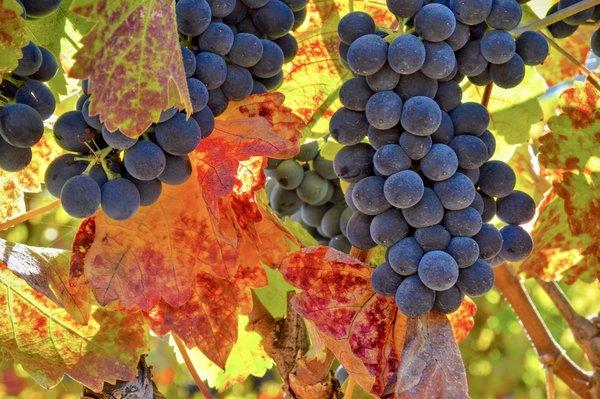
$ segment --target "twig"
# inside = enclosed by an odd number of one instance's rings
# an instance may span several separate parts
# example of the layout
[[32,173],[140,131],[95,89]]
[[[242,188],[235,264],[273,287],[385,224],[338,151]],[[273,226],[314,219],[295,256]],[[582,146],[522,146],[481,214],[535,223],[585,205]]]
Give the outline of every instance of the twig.
[[576,65],[580,72],[600,91],[600,85],[595,74],[568,52],[561,47],[558,43],[547,35],[543,33],[541,33],[547,40],[549,44],[553,47],[559,52],[568,60],[575,65]]
[[538,278],[537,282],[544,290],[550,298],[572,331],[576,341],[586,354],[590,362],[596,371],[600,372],[600,331],[592,322],[579,314],[575,311],[557,283],[544,281]]
[[187,348],[181,339],[177,334],[173,333],[172,332],[172,336],[184,360],[186,366],[201,393],[202,393],[205,399],[212,399],[212,395],[210,391],[198,374],[191,360],[187,351]]
[[545,368],[546,385],[547,399],[555,399],[555,387],[554,374],[551,368]]
[[493,83],[490,83],[485,86],[485,87],[481,102],[482,105],[487,108],[489,104],[490,98],[491,100],[491,95],[493,87]]
[[584,10],[591,8],[600,3],[600,0],[583,0],[549,15],[542,19],[533,22],[529,24],[518,27],[512,30],[511,33],[517,36],[526,31],[534,31],[542,29],[550,25],[563,20]]
[[348,382],[344,395],[343,399],[350,399],[352,398],[355,385],[355,383],[354,379],[350,376],[348,378]]
[[0,224],[0,231],[2,231],[13,227],[19,224],[39,216],[46,214],[59,207],[61,203],[59,199],[58,199],[47,204],[42,206],[26,212],[12,219],[10,219]]
[[592,398],[591,390],[592,386],[592,380],[590,375],[581,369],[567,356],[549,333],[537,310],[532,303],[519,278],[505,264],[501,264],[494,269],[496,280],[496,287],[501,291],[505,298],[511,305],[516,314],[525,328],[540,359],[546,366],[552,368],[555,375],[559,378],[573,391],[583,398]]

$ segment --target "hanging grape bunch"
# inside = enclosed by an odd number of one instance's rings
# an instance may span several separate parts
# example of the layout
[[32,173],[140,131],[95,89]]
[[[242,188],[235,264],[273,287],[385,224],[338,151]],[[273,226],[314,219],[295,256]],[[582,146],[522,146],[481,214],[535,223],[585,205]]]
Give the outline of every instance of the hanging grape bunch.
[[[595,7],[589,8],[569,17],[548,26],[547,28],[549,32],[554,38],[561,39],[568,37],[575,33],[580,25],[588,22],[593,23],[598,23],[600,20],[600,5],[596,5]],[[581,0],[560,0],[559,2],[550,7],[547,13],[548,16],[575,4]],[[600,28],[597,27],[591,38],[590,44],[592,52],[596,55],[600,57]]]
[[344,194],[340,186],[340,181],[333,168],[333,162],[324,158],[320,153],[318,140],[302,144],[300,151],[294,159],[283,160],[269,159],[265,172],[268,177],[267,186],[270,207],[281,217],[290,216],[301,223],[306,230],[321,244],[330,246],[343,252],[349,253],[351,246],[345,234],[347,223],[353,211],[346,206]]
[[[517,0],[461,0],[424,3],[420,0],[388,0],[387,6],[410,33],[380,33],[370,16],[362,12],[353,12],[343,17],[338,26],[341,57],[355,76],[344,83],[338,95],[344,107],[335,112],[330,122],[330,134],[344,146],[334,158],[334,169],[340,178],[350,183],[346,196],[347,204],[354,212],[348,221],[346,235],[353,246],[366,249],[379,245],[387,247],[386,261],[373,271],[372,286],[380,295],[394,295],[399,309],[410,318],[423,315],[433,309],[444,314],[456,311],[465,295],[474,297],[485,294],[494,284],[492,265],[504,261],[522,261],[532,252],[533,240],[520,225],[531,221],[535,212],[535,203],[526,193],[515,191],[516,175],[505,162],[490,160],[495,151],[495,139],[488,129],[489,115],[483,104],[463,102],[460,82],[465,76],[476,85],[492,83],[504,88],[516,87],[523,79],[526,65],[539,65],[547,56],[548,46],[542,34],[527,31],[515,40],[509,31],[520,23],[521,9]],[[490,222],[494,215],[507,224],[500,231]],[[370,144],[363,142],[366,135]]]
[[[9,172],[17,172],[28,166],[32,158],[32,147],[39,142],[43,135],[44,129],[43,121],[49,118],[54,112],[56,105],[54,96],[48,87],[44,84],[55,76],[58,70],[58,64],[53,54],[46,49],[31,42],[22,49],[22,57],[18,62],[16,69],[0,83],[0,169]],[[24,7],[23,17],[30,19],[40,18],[51,14],[57,10],[60,5],[60,0],[46,1],[28,1],[22,0],[20,4]]]
[[124,220],[134,215],[140,207],[154,204],[160,196],[163,184],[175,185],[184,183],[192,174],[192,167],[188,154],[198,146],[202,138],[210,135],[214,127],[214,118],[224,112],[230,101],[242,100],[253,94],[265,93],[278,87],[283,80],[282,65],[293,58],[297,50],[296,39],[288,32],[302,23],[306,15],[306,1],[252,0],[179,0],[176,5],[177,23],[180,35],[181,51],[193,113],[190,119],[177,109],[166,110],[160,116],[159,120],[137,139],[128,137],[118,131],[110,132],[103,125],[98,117],[89,114],[90,101],[94,100],[89,94],[87,81],[82,82],[83,92],[77,104],[77,109],[61,115],[54,126],[54,135],[58,145],[70,152],[55,159],[47,169],[45,180],[49,192],[60,199],[66,212],[75,217],[81,218],[91,216],[100,206],[111,219]]

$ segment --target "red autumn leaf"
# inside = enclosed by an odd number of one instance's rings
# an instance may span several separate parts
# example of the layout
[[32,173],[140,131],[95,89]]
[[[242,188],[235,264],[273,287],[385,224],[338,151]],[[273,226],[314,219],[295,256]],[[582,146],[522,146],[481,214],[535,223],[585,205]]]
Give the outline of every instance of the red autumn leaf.
[[469,334],[474,326],[474,319],[477,309],[476,305],[469,297],[465,297],[458,310],[448,315],[448,318],[451,324],[456,342],[461,343]]
[[[395,380],[397,371],[402,359],[402,352],[406,341],[415,338],[407,335],[407,325],[411,323],[405,316],[399,313],[393,298],[379,296],[371,288],[370,280],[373,269],[350,256],[326,247],[304,249],[289,255],[284,261],[280,269],[288,282],[303,290],[301,294],[295,296],[291,302],[297,312],[315,324],[328,348],[333,352],[359,385],[376,395],[389,394]],[[457,324],[464,323],[463,319],[456,317]],[[453,378],[463,378],[459,376],[447,376]],[[417,386],[422,385],[417,378]]]
[[75,63],[69,73],[73,78],[84,79],[89,78],[89,91],[92,96],[90,110],[90,115],[98,115],[109,131],[121,130],[127,136],[136,137],[142,134],[159,116],[162,110],[174,105],[192,111],[181,54],[173,0],[160,0],[148,2],[139,2],[100,0],[75,0],[71,8],[76,14],[96,22],[94,28],[81,40],[83,45],[74,57]]

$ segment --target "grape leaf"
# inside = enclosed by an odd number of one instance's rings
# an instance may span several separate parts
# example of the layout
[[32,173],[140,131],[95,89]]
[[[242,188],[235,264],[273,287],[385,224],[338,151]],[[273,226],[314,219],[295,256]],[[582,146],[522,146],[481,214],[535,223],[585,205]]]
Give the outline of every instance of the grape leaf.
[[147,339],[146,326],[141,312],[129,313],[115,312],[103,309],[97,309],[93,312],[87,325],[80,325],[61,308],[44,295],[34,290],[23,280],[10,271],[4,263],[0,262],[0,310],[0,350],[10,354],[40,385],[49,388],[57,384],[65,374],[96,391],[102,390],[104,380],[114,384],[118,380],[128,380],[134,377],[137,363],[140,355],[147,350]]
[[26,28],[24,19],[20,17],[23,9],[17,0],[3,0],[0,4],[0,83],[4,74],[16,68],[18,61],[22,56],[22,49],[30,40],[29,33]]
[[338,91],[344,81],[352,76],[351,72],[343,65],[338,52],[339,39],[337,35],[337,26],[341,17],[350,11],[350,5],[356,11],[365,11],[372,15],[377,24],[388,27],[394,23],[395,19],[391,13],[387,11],[385,4],[373,1],[355,1],[351,2],[328,0],[316,2],[309,2],[307,9],[307,21],[293,33],[298,42],[299,50],[293,61],[284,65],[284,77],[283,84],[278,90],[287,96],[287,104],[307,123],[303,137],[320,137],[329,133],[328,122],[334,111],[341,106],[338,99]]
[[537,276],[547,280],[552,280],[564,275],[568,284],[580,277],[589,280],[593,279],[600,280],[600,247],[597,238],[600,234],[600,226],[597,221],[600,216],[599,176],[600,170],[600,160],[597,153],[600,143],[600,96],[590,83],[567,89],[561,96],[559,107],[561,114],[550,119],[548,123],[550,132],[540,138],[539,160],[543,173],[552,180],[552,188],[545,196],[538,209],[539,215],[533,227],[532,235],[536,244],[533,253],[521,266],[521,270],[532,276]]
[[[412,359],[402,360],[402,354],[406,340],[410,341],[413,337],[407,335],[407,325],[411,323],[398,311],[393,298],[379,296],[371,289],[370,278],[373,269],[351,257],[338,251],[325,247],[303,249],[288,256],[284,261],[280,269],[287,281],[303,291],[292,299],[291,304],[298,313],[314,323],[327,347],[332,351],[359,385],[369,392],[379,396],[391,393],[399,365]],[[457,369],[458,376],[446,376],[447,379],[461,379],[465,369]],[[413,375],[413,380],[419,388],[422,375]],[[462,328],[468,324],[455,317],[455,323],[462,323]],[[446,381],[437,381],[442,384]]]
[[456,342],[461,343],[469,334],[475,325],[474,317],[477,311],[477,305],[469,298],[465,296],[458,310],[448,315],[448,318],[451,324]]
[[170,0],[134,1],[104,0],[74,0],[71,9],[78,15],[97,22],[90,32],[82,39],[83,46],[75,55],[75,64],[69,72],[70,76],[81,79],[89,78],[89,90],[92,96],[90,115],[99,115],[101,120],[110,131],[120,130],[128,136],[138,137],[159,117],[161,111],[174,105],[192,112],[179,44],[179,37],[176,26],[174,2]]
[[465,369],[448,320],[444,315],[433,312],[424,317],[409,320],[407,328],[405,345],[397,375],[395,397],[399,399],[420,398],[469,398]]
[[55,142],[48,130],[46,130],[42,140],[32,147],[33,154],[31,163],[24,169],[15,173],[9,173],[0,169],[0,191],[2,195],[0,198],[0,223],[25,212],[24,192],[37,192],[41,191],[41,183],[43,180],[46,167],[53,159],[59,155],[62,151]]

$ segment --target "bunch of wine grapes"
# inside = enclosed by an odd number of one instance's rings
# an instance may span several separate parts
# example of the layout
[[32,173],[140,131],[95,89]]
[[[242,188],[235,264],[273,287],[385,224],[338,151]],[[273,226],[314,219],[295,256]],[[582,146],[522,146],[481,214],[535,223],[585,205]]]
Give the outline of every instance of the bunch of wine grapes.
[[[526,32],[515,40],[507,30],[515,28],[521,19],[521,9],[517,0],[456,0],[425,3],[421,0],[387,0],[391,12],[406,22],[411,33],[380,34],[368,13],[353,12],[343,17],[338,26],[341,55],[355,76],[344,83],[339,92],[342,107],[330,119],[330,135],[344,146],[334,157],[334,169],[338,177],[350,184],[345,196],[348,205],[354,212],[348,221],[346,234],[352,246],[367,249],[380,245],[387,247],[386,261],[374,269],[371,285],[378,294],[394,296],[399,310],[409,317],[418,317],[432,310],[449,314],[457,309],[465,295],[474,297],[485,294],[494,284],[492,265],[505,261],[522,261],[532,252],[533,240],[521,226],[533,219],[536,204],[528,194],[514,190],[517,176],[507,164],[491,159],[495,150],[495,139],[488,129],[490,118],[484,105],[471,102],[462,103],[461,80],[466,76],[475,84],[493,83],[503,87],[515,87],[523,78],[526,65],[540,64],[547,56],[548,46],[543,36],[535,32]],[[495,215],[508,225],[499,230],[490,222]],[[535,38],[518,44],[527,35]]]
[[214,127],[214,118],[227,108],[229,101],[242,100],[250,95],[274,89],[282,82],[282,64],[292,59],[297,50],[297,43],[289,31],[306,17],[306,0],[291,0],[284,2],[277,0],[179,0],[176,5],[176,17],[181,39],[181,52],[193,113],[191,119],[175,108],[162,112],[158,121],[136,140],[118,132],[109,132],[97,116],[89,115],[90,103],[94,97],[89,95],[88,81],[82,81],[83,93],[77,103],[77,109],[61,115],[54,126],[54,135],[58,145],[70,152],[55,159],[47,169],[45,181],[49,192],[60,199],[66,212],[75,217],[87,217],[95,213],[100,206],[110,218],[123,221],[134,215],[141,206],[151,205],[159,199],[163,184],[175,185],[184,183],[192,174],[192,167],[188,154],[196,148],[202,139],[210,135]]
[[[565,19],[550,25],[547,28],[549,32],[554,38],[561,39],[571,36],[577,30],[579,26],[585,23],[598,23],[600,20],[600,5],[596,5]],[[581,1],[582,0],[560,0],[559,2],[551,6],[547,13],[548,16],[567,7],[571,6]],[[591,38],[591,50],[595,55],[600,57],[600,27],[598,27],[592,35]]]
[[280,217],[289,216],[301,223],[304,227],[320,244],[327,245],[343,252],[349,253],[351,246],[346,236],[346,226],[352,212],[346,205],[344,194],[340,186],[340,181],[333,168],[333,162],[321,156],[318,141],[312,141],[302,145],[300,151],[294,159],[283,160],[269,159],[265,172],[268,179],[266,187],[270,206]]

